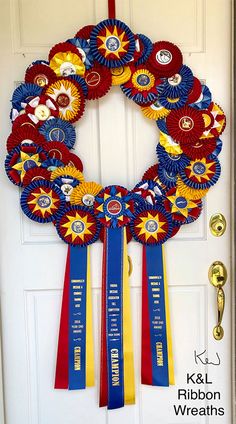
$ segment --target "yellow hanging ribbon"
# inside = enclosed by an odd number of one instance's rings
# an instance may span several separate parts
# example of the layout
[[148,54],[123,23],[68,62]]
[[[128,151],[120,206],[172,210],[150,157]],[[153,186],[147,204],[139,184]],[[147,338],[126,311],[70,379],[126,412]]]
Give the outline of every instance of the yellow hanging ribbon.
[[90,260],[90,251],[88,246],[87,248],[87,274],[86,297],[86,387],[90,387],[95,385],[94,366],[94,349],[93,336],[92,313],[92,304],[91,287],[91,283]]
[[165,301],[166,321],[167,342],[168,356],[168,366],[169,382],[170,386],[175,384],[174,371],[174,365],[173,356],[172,343],[171,330],[170,315],[169,304],[168,287],[166,271],[166,265],[164,247],[162,244],[163,265],[164,271],[164,285]]
[[129,274],[128,268],[129,266],[128,261],[127,244],[126,231],[124,228],[123,264],[123,343],[124,365],[124,398],[125,404],[135,404],[135,389],[134,366],[133,344],[132,335],[131,305],[130,297]]

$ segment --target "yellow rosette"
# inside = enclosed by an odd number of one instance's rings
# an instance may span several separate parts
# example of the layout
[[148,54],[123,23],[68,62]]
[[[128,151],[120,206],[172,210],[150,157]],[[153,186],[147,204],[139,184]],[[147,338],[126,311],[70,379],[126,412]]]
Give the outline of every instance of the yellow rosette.
[[83,182],[83,183],[77,186],[73,191],[70,200],[71,204],[78,205],[83,205],[91,207],[93,205],[95,197],[103,188],[101,185],[95,182]]
[[156,102],[149,106],[141,107],[141,110],[145,117],[146,117],[153,120],[163,119],[163,118],[167,117],[170,112],[171,111],[167,109],[160,105],[159,102]]
[[132,74],[131,70],[129,66],[121,66],[117,68],[111,68],[112,80],[112,86],[119,85],[126,83],[130,78]]
[[160,143],[165,149],[167,153],[173,154],[175,155],[182,154],[183,152],[179,144],[172,139],[173,138],[167,135],[162,132],[160,132]]
[[54,55],[50,61],[50,68],[55,72],[58,77],[61,76],[66,77],[72,74],[76,74],[82,76],[84,76],[85,70],[85,66],[81,58],[77,54],[67,51],[69,52],[59,52]]
[[188,199],[195,200],[199,200],[206,195],[209,190],[210,189],[195,189],[188,186],[183,182],[181,178],[178,178],[177,181],[177,188],[180,194],[187,198]]

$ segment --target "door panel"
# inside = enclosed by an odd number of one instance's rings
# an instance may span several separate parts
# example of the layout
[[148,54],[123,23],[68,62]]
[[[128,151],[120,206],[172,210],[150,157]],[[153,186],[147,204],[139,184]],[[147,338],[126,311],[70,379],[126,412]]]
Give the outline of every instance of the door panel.
[[[220,181],[208,194],[201,217],[193,224],[183,227],[175,238],[166,244],[167,272],[170,289],[171,314],[175,367],[176,385],[170,388],[157,388],[140,385],[141,247],[133,241],[128,245],[134,268],[130,281],[131,285],[137,398],[136,405],[113,411],[98,408],[102,244],[97,242],[91,249],[94,332],[96,352],[96,387],[74,392],[53,390],[59,319],[66,252],[66,247],[58,238],[52,225],[38,225],[25,218],[20,211],[19,192],[6,178],[3,169],[6,139],[10,131],[9,115],[11,94],[15,86],[24,79],[26,66],[37,58],[45,59],[51,46],[72,36],[81,26],[107,18],[106,0],[92,1],[72,0],[68,3],[57,1],[0,0],[1,12],[1,62],[0,73],[2,84],[0,106],[1,118],[1,168],[0,177],[2,200],[1,217],[1,305],[6,424],[71,424],[77,421],[83,424],[93,423],[104,424],[157,424],[227,424],[231,423],[231,364],[230,275],[226,287],[226,307],[223,322],[225,336],[222,342],[213,341],[212,330],[216,322],[215,289],[209,285],[207,273],[213,260],[221,260],[230,271],[230,160],[231,156],[230,135],[230,118],[231,0],[166,0],[162,3],[151,0],[117,0],[117,17],[126,22],[134,32],[144,33],[154,40],[166,39],[179,45],[184,53],[184,61],[200,79],[204,79],[212,91],[213,97],[224,109],[228,118],[228,125],[223,137],[224,147],[221,155],[222,173]],[[140,180],[145,170],[156,162],[155,149],[159,136],[155,123],[147,120],[133,103],[126,99],[119,88],[113,88],[109,94],[99,101],[87,102],[85,115],[77,125],[77,137],[76,150],[84,163],[86,179],[100,182],[104,185],[118,183],[131,188]],[[178,389],[195,389],[194,384],[186,385],[186,373],[208,373],[211,383],[198,386],[201,390],[221,391],[221,401],[180,401],[188,406],[222,406],[225,410],[224,416],[175,416],[173,405],[178,405]],[[217,212],[223,213],[228,223],[228,230],[220,239],[214,239],[208,228],[210,216]],[[205,350],[211,360],[218,353],[221,359],[220,366],[195,364],[193,351],[200,353]]]

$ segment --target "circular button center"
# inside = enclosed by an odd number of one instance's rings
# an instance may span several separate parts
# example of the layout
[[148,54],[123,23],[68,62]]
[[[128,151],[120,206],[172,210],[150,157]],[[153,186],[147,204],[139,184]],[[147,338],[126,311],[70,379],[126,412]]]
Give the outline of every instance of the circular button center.
[[51,198],[49,196],[45,195],[40,195],[37,201],[37,202],[40,207],[44,209],[49,208],[51,205]]
[[85,194],[82,199],[83,204],[88,207],[89,207],[93,206],[94,202],[95,199],[93,195],[89,194]]
[[28,159],[30,160],[26,160],[23,165],[24,171],[27,171],[32,168],[36,166],[36,162],[34,160]]
[[48,78],[43,74],[37,74],[39,75],[35,76],[34,81],[34,83],[41,87],[43,87],[48,84]]
[[153,233],[157,231],[158,229],[158,224],[156,220],[152,219],[148,220],[145,224],[145,228],[148,232]]
[[111,36],[106,39],[106,47],[109,51],[113,52],[117,51],[120,47],[120,41],[118,37],[114,36]]
[[44,121],[48,119],[49,118],[51,114],[50,110],[46,105],[40,104],[35,108],[34,114],[38,119],[39,120]]
[[92,87],[93,87],[97,86],[100,82],[101,78],[98,72],[93,71],[89,73],[88,73],[85,79],[85,80],[87,84],[88,85]]
[[68,107],[68,106],[70,103],[70,99],[68,95],[64,93],[60,93],[57,97],[56,101],[59,106],[59,107],[63,108]]
[[77,234],[80,234],[84,232],[85,228],[85,224],[80,220],[76,220],[72,223],[71,227],[73,232]]
[[193,167],[193,170],[195,174],[199,175],[203,175],[205,173],[206,169],[205,165],[201,162],[196,162]]
[[179,127],[184,131],[189,131],[193,129],[194,125],[194,123],[191,117],[187,116],[183,116],[180,120],[179,123]]
[[139,74],[141,75],[138,75],[137,79],[137,83],[141,86],[146,86],[150,83],[150,79],[148,75],[144,74]]
[[161,49],[163,50],[158,51],[156,55],[156,59],[158,63],[162,65],[166,65],[170,63],[172,60],[172,56],[171,52],[165,49]]
[[183,197],[179,196],[181,197],[178,197],[175,201],[176,206],[180,209],[182,209],[186,208],[187,204],[187,200]]
[[53,128],[49,133],[49,138],[51,141],[55,141],[62,142],[65,140],[65,134],[63,130],[59,128]]
[[122,208],[122,204],[117,200],[110,200],[107,205],[107,210],[110,214],[116,216],[114,215],[118,215],[121,212]]

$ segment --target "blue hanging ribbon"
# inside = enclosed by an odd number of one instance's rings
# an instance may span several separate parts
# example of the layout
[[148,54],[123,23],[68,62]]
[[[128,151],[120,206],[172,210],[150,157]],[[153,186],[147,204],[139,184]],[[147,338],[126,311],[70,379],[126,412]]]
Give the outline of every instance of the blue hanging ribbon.
[[153,246],[147,245],[146,250],[147,279],[148,281],[148,298],[150,322],[151,349],[152,353],[152,384],[158,386],[169,386],[168,363],[167,333],[166,324],[165,296],[164,287],[164,269],[163,262],[162,245],[157,245]]
[[119,408],[124,406],[124,375],[123,352],[123,327],[122,323],[123,309],[122,289],[123,285],[123,255],[124,233],[124,228],[108,228],[106,231],[107,242],[106,265],[107,274],[106,277],[106,320],[107,326],[106,330],[107,340],[108,383],[108,409],[112,409]]
[[69,390],[82,389],[86,388],[86,292],[87,270],[87,247],[70,246],[70,279],[69,302]]

